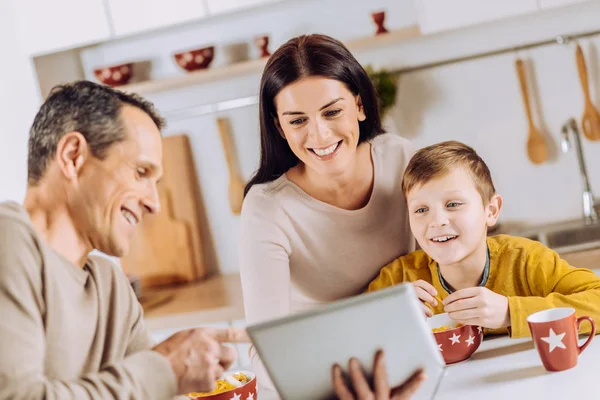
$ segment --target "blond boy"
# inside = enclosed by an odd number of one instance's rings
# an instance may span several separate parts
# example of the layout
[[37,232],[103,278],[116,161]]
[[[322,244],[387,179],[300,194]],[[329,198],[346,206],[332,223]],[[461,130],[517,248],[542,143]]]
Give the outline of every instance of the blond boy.
[[[405,172],[402,186],[407,202],[411,229],[422,250],[400,257],[383,268],[378,276],[369,285],[368,292],[404,282],[412,282],[427,314],[431,315],[446,312],[457,322],[480,326],[499,332],[508,332],[513,337],[522,337],[530,335],[526,319],[532,312],[555,307],[573,307],[578,316],[587,315],[600,323],[600,278],[590,270],[572,267],[555,252],[538,242],[523,238],[504,235],[487,237],[487,229],[496,224],[502,205],[502,198],[496,193],[488,167],[472,148],[456,141],[449,141],[436,144],[419,150],[410,161]],[[590,331],[586,324],[581,331]]]

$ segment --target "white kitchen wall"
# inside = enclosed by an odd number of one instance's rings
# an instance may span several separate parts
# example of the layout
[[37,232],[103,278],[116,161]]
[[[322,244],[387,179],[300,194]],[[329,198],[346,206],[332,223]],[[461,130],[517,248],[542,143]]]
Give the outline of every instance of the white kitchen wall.
[[[398,103],[391,117],[399,133],[411,139],[419,147],[443,140],[457,139],[474,146],[490,167],[498,192],[502,194],[505,201],[501,221],[545,222],[580,217],[582,208],[581,203],[582,186],[574,150],[561,155],[559,137],[561,125],[570,117],[580,118],[583,111],[583,97],[576,70],[574,46],[551,46],[517,54],[510,54],[412,73],[401,78]],[[537,126],[542,128],[551,146],[553,157],[548,163],[538,166],[531,164],[526,155],[527,125],[513,61],[518,56],[530,60],[534,78],[533,86],[535,97],[540,100],[534,110]],[[592,186],[600,195],[600,142],[582,140]],[[582,40],[581,44],[593,69],[590,76],[595,104],[600,104],[597,47],[600,43],[600,38],[592,40]]]
[[0,53],[2,57],[0,64],[0,119],[2,126],[0,133],[0,201],[7,200],[22,201],[25,192],[27,175],[26,170],[27,142],[28,130],[41,100],[35,79],[35,75],[32,63],[24,52],[24,47],[20,41],[14,21],[12,5],[9,1],[0,1]]
[[[412,140],[417,147],[448,139],[463,141],[475,147],[489,164],[498,190],[506,199],[501,221],[537,223],[580,217],[581,211],[581,185],[574,152],[559,154],[558,138],[561,124],[572,116],[580,120],[583,109],[583,99],[575,67],[574,46],[565,46],[554,45],[515,54],[508,54],[405,74],[401,77],[397,105],[385,123],[389,129]],[[219,45],[241,41],[251,42],[251,38],[261,32],[271,35],[271,50],[293,35],[309,32],[323,32],[344,40],[372,34],[374,28],[369,13],[378,9],[387,9],[387,27],[394,29],[417,22],[416,14],[409,0],[375,0],[368,2],[336,0],[288,0],[271,6],[211,19],[175,29],[122,40],[93,47],[83,51],[82,62],[87,73],[97,65],[112,64],[132,59],[152,60],[154,77],[182,74],[169,56],[176,50],[213,43]],[[190,135],[195,155],[201,189],[217,256],[215,268],[222,273],[237,272],[237,249],[240,218],[230,213],[227,198],[228,174],[213,114],[184,120],[170,120],[167,134],[186,133]],[[257,93],[259,74],[242,77],[148,96],[163,112]],[[535,114],[553,149],[553,157],[546,165],[534,166],[529,162],[525,151],[527,127],[514,67],[516,56],[531,59],[534,73],[533,97],[539,99]],[[257,110],[254,106],[222,113],[230,119],[244,177],[248,179],[257,166],[259,145]],[[587,55],[594,100],[600,105],[600,73],[597,50],[600,41],[598,37],[580,41]],[[355,53],[361,63],[394,68],[394,60],[401,59],[402,55],[394,46]],[[600,195],[600,143],[583,139],[592,186]],[[224,63],[227,59],[217,50],[214,67]]]
[[468,25],[484,21],[488,21],[529,12],[534,12],[538,10],[538,0],[507,0],[499,1],[465,0],[416,0],[415,3],[419,16],[419,22],[424,32],[428,33],[450,29],[464,25]]

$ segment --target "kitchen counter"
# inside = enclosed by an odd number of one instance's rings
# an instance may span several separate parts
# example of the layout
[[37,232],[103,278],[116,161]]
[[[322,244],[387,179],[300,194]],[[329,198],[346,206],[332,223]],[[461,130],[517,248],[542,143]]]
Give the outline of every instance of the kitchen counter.
[[[485,339],[471,359],[448,367],[436,398],[440,400],[454,400],[474,398],[496,399],[500,400],[509,399],[569,399],[584,398],[595,391],[596,383],[595,373],[600,363],[600,337],[595,337],[588,348],[582,353],[575,368],[560,372],[547,372],[543,367],[539,356],[531,339],[511,339],[507,337]],[[583,344],[585,339],[581,339],[579,345]]]
[[167,297],[161,304],[145,309],[145,323],[151,331],[172,329],[176,330],[239,320],[245,319],[240,279],[239,274],[230,274],[228,275],[216,275],[202,281],[189,284],[145,291],[144,295],[149,298],[156,297]]
[[[203,281],[190,284],[145,291],[144,294],[150,298],[158,296],[167,299],[145,310],[145,322],[152,334],[155,341],[160,342],[175,332],[182,329],[203,326],[226,327],[231,326],[242,327],[246,326],[240,277],[238,273],[228,275],[215,275]],[[596,274],[600,275],[600,247],[595,249],[560,254],[573,266],[592,269]],[[234,367],[248,370],[250,363],[248,352],[248,345],[237,344],[236,349],[240,358]]]
[[507,222],[500,224],[489,231],[489,235],[501,234],[501,233],[529,238],[538,241],[560,253],[569,253],[579,251],[583,251],[591,249],[600,248],[600,223],[588,223],[582,218],[575,219],[536,225],[522,224],[515,222]]
[[594,270],[597,272],[600,272],[600,246],[598,248],[582,251],[567,253],[559,253],[563,259],[564,259],[572,265],[576,267],[582,268],[586,268]]
[[[458,400],[482,398],[488,400],[525,399],[537,400],[564,399],[578,399],[593,398],[589,395],[596,392],[596,376],[600,363],[600,336],[594,337],[589,346],[580,356],[576,367],[562,372],[546,372],[531,338],[517,339],[502,336],[484,339],[480,347],[470,359],[447,367],[446,372],[435,398],[437,400]],[[280,396],[274,391],[261,389],[258,396],[262,400],[280,400]],[[402,358],[387,357],[387,363],[402,362]],[[579,341],[579,345],[583,344],[584,338]]]
[[[150,331],[167,330],[176,330],[204,325],[229,324],[235,321],[244,321],[245,315],[239,274],[228,275],[215,275],[203,281],[160,289],[148,290],[144,293],[148,298],[157,297],[166,298],[159,304],[145,309],[145,321]],[[569,252],[561,252],[560,255],[573,266],[591,269],[600,275],[600,247],[583,251]]]

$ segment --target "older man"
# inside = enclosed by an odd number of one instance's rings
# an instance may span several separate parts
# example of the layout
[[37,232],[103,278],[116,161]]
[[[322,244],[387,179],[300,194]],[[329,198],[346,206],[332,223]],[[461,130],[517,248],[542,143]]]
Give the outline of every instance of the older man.
[[128,253],[131,237],[144,216],[158,212],[159,206],[156,185],[162,173],[161,119],[147,100],[89,82],[82,81],[55,88],[37,114],[30,132],[28,166],[28,186],[23,206],[16,203],[0,203],[0,399],[166,399],[180,392],[210,390],[215,381],[235,358],[235,351],[219,342],[234,340],[236,332],[199,329],[180,332],[153,348],[149,334],[144,325],[142,310],[121,270],[105,259],[88,255],[94,249],[118,257]]

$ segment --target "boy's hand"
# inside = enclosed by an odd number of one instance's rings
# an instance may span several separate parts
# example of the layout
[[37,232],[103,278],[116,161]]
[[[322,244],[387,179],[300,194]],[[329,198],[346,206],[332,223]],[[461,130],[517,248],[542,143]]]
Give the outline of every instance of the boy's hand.
[[427,317],[433,317],[433,310],[426,305],[429,304],[434,307],[437,306],[438,302],[435,297],[438,294],[436,289],[429,283],[423,280],[419,280],[412,283],[416,293],[418,297],[422,303],[422,307],[424,312]]
[[453,320],[466,325],[473,325],[493,329],[502,328],[510,326],[510,318],[508,302],[508,298],[483,287],[473,287],[456,291],[443,300],[444,309]]

